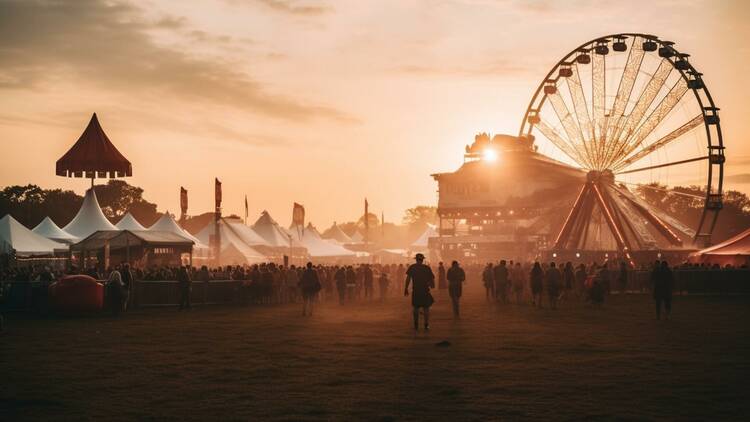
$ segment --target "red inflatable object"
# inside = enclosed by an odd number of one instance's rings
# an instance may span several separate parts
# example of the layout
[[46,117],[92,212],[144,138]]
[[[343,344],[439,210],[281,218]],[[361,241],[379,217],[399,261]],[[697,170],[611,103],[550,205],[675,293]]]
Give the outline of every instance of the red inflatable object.
[[104,287],[93,278],[86,275],[72,275],[64,277],[50,286],[49,290],[52,303],[56,310],[62,312],[95,312],[103,310],[104,292]]

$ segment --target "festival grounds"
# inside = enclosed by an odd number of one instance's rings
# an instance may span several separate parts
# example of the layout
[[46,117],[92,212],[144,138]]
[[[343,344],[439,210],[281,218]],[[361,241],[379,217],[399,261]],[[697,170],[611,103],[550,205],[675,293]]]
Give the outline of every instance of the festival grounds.
[[[569,301],[556,311],[515,305],[499,306],[487,304],[481,291],[469,288],[465,296],[462,320],[452,320],[448,298],[438,294],[430,334],[412,332],[408,299],[391,296],[387,303],[358,304],[341,307],[331,302],[317,307],[315,316],[303,319],[300,306],[205,307],[182,313],[171,307],[134,310],[117,321],[107,317],[38,318],[17,314],[6,315],[7,332],[0,335],[0,420],[348,420],[606,420],[611,419],[746,420],[750,414],[750,297],[692,296],[676,297],[671,321],[655,321],[649,295],[613,295],[601,309]],[[435,345],[446,339],[450,346]]]

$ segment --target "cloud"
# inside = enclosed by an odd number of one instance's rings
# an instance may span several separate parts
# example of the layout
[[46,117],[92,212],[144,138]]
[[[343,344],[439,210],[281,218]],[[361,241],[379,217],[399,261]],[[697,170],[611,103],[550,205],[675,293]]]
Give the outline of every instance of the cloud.
[[[30,90],[35,89],[54,89],[53,82],[66,77],[71,79],[75,86],[99,88],[144,98],[166,98],[173,97],[186,101],[231,107],[275,118],[299,121],[322,118],[344,121],[354,121],[346,113],[324,105],[309,104],[303,101],[271,93],[231,63],[215,58],[190,55],[187,51],[160,45],[153,40],[151,31],[172,28],[184,31],[187,24],[183,19],[164,17],[155,23],[146,19],[141,9],[129,3],[114,3],[102,0],[81,0],[70,2],[53,2],[38,0],[0,0],[0,89]],[[190,37],[202,37],[201,33],[192,33]]]
[[456,66],[452,65],[446,66],[434,65],[436,66],[418,65],[405,65],[394,68],[397,72],[422,76],[453,76],[466,77],[489,76],[507,76],[510,74],[522,74],[532,70],[530,67],[520,65],[504,60],[499,61],[463,66]]
[[332,10],[329,6],[323,5],[312,5],[300,4],[297,2],[290,0],[253,0],[257,3],[259,3],[277,12],[294,15],[309,16],[315,16],[324,14],[329,12]]

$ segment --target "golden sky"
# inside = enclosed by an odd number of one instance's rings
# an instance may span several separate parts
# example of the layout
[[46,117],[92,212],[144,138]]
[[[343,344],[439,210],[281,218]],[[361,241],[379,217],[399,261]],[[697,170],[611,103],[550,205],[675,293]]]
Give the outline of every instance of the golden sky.
[[283,224],[290,222],[292,201],[305,204],[309,219],[320,226],[356,218],[366,195],[374,212],[384,211],[388,221],[400,221],[405,207],[436,203],[436,184],[428,174],[453,170],[461,164],[463,147],[479,132],[516,134],[530,97],[550,67],[575,46],[602,35],[621,32],[650,33],[676,42],[678,50],[690,53],[720,109],[728,159],[726,188],[750,191],[750,144],[747,140],[750,55],[750,4],[742,1],[669,1],[351,0],[214,0],[121,2],[97,0],[57,1],[0,1],[0,141],[2,145],[0,185],[32,183],[84,191],[89,181],[55,177],[54,162],[73,144],[95,111],[111,140],[133,164],[134,176],[127,181],[144,188],[146,198],[159,204],[160,210],[179,211],[179,186],[190,190],[190,215],[211,210],[214,176],[223,181],[225,213],[242,213],[244,194],[248,195],[252,220],[265,208]]

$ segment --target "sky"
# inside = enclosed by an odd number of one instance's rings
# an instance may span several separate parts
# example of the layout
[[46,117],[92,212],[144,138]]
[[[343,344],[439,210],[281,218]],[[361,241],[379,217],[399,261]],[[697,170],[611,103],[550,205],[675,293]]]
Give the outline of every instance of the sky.
[[650,33],[675,42],[701,72],[720,110],[727,157],[725,188],[750,192],[750,144],[747,140],[750,55],[750,4],[742,1],[669,1],[355,0],[192,0],[188,2],[144,0],[136,2],[93,0],[62,1],[0,0],[0,185],[35,183],[46,188],[67,188],[81,193],[89,186],[88,180],[55,177],[54,163],[79,137],[94,111],[114,145],[134,164],[130,183],[144,188],[146,199],[158,203],[160,211],[179,212],[179,186],[189,189],[191,215],[212,210],[214,176],[223,181],[224,213],[242,214],[244,195],[248,196],[251,222],[265,209],[284,225],[290,221],[293,201],[304,204],[310,221],[319,226],[357,219],[367,196],[372,212],[385,214],[386,221],[400,222],[406,207],[437,204],[437,185],[429,174],[456,170],[461,165],[463,149],[480,132],[516,134],[532,93],[550,68],[568,51],[590,39],[618,32]]

